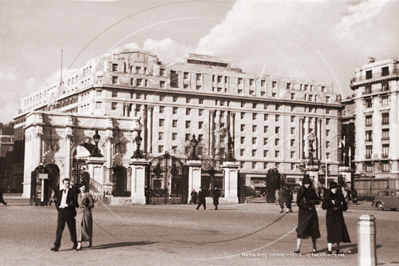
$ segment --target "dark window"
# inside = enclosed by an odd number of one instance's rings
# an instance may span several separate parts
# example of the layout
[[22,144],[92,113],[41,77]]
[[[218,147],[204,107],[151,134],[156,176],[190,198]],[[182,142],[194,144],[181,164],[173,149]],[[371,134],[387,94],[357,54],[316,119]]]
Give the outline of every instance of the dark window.
[[372,126],[372,116],[366,116],[366,126]]
[[389,83],[387,82],[383,82],[382,85],[382,91],[389,91]]
[[389,113],[383,113],[382,116],[382,125],[388,125],[389,123]]
[[371,108],[372,106],[372,99],[370,98],[366,99],[365,100],[366,108]]
[[383,67],[382,70],[382,76],[386,76],[389,75],[389,67]]
[[372,79],[372,70],[368,70],[370,71],[366,71],[366,79]]
[[371,85],[366,85],[365,88],[365,94],[371,94],[372,90],[371,92]]
[[372,131],[366,131],[366,141],[372,141]]
[[371,159],[372,157],[372,153],[373,151],[372,146],[366,146],[366,159]]

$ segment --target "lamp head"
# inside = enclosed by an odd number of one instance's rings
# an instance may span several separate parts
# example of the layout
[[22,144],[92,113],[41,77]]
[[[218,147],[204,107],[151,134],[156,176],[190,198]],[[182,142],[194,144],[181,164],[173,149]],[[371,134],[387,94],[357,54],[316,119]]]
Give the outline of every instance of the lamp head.
[[98,144],[100,140],[101,137],[98,133],[98,129],[96,129],[95,132],[94,136],[93,134],[93,139],[96,144]]

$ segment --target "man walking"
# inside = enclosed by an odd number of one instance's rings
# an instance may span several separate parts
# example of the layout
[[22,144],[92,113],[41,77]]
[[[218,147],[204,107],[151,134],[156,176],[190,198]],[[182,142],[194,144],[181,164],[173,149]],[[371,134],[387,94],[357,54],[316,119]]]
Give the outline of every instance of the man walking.
[[199,210],[200,206],[203,205],[205,211],[206,209],[206,197],[205,192],[201,186],[200,189],[200,190],[198,194],[198,205],[196,209]]
[[215,207],[215,210],[219,209],[218,208],[220,193],[218,188],[216,187],[215,187],[213,195],[213,203]]
[[60,247],[61,243],[62,234],[65,227],[65,223],[67,223],[71,238],[71,240],[74,244],[72,249],[76,249],[77,245],[75,221],[76,211],[75,207],[77,207],[76,196],[73,190],[69,188],[70,182],[68,178],[64,178],[62,182],[65,189],[60,190],[56,193],[56,197],[55,204],[58,212],[57,223],[56,239],[53,248],[50,249],[53,251],[58,251]]
[[286,213],[291,213],[292,211],[291,206],[293,198],[293,194],[289,186],[286,185],[284,188],[284,195],[286,207]]
[[5,204],[3,205],[7,206],[7,204],[4,200],[3,196],[3,192],[1,186],[0,187],[0,203]]

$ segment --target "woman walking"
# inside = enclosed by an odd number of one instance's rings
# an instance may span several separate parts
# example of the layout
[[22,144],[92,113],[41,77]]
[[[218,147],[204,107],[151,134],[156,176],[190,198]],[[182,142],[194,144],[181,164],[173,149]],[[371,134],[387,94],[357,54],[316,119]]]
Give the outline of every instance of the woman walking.
[[341,254],[340,249],[340,242],[351,243],[350,239],[344,219],[343,215],[343,211],[346,211],[348,208],[347,203],[341,191],[338,187],[337,183],[332,182],[329,190],[324,201],[323,200],[322,209],[327,210],[326,214],[327,236],[328,246],[328,250],[327,254],[332,254],[332,244],[336,243],[337,247],[336,254]]
[[94,207],[94,201],[92,195],[88,191],[88,186],[82,182],[79,186],[80,192],[77,198],[78,205],[76,219],[76,228],[77,240],[78,244],[76,250],[78,251],[82,249],[81,241],[89,241],[89,247],[93,246],[92,245],[93,225],[93,221],[91,209]]
[[316,242],[317,238],[321,237],[319,229],[319,225],[317,213],[315,206],[315,204],[319,199],[314,189],[312,188],[311,183],[312,183],[308,175],[305,175],[302,181],[302,185],[298,192],[297,197],[297,204],[299,208],[298,213],[298,226],[296,230],[297,234],[297,248],[295,253],[300,253],[300,247],[303,239],[307,239],[311,236],[313,247],[313,253],[317,252]]

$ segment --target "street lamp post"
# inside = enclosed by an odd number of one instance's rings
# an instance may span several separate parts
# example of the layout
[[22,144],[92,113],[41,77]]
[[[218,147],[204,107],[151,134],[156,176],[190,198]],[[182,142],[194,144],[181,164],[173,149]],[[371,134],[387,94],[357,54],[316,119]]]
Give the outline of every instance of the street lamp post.
[[135,159],[140,159],[144,158],[142,151],[140,149],[141,144],[142,140],[141,134],[142,128],[142,124],[141,124],[139,119],[137,120],[133,120],[135,121],[135,125],[133,131],[136,132],[137,132],[137,136],[134,139],[136,143],[136,151],[135,149],[133,156],[130,158]]
[[101,137],[98,133],[98,129],[96,129],[95,132],[94,136],[93,134],[93,139],[95,143],[95,146],[93,151],[92,152],[91,157],[103,157],[103,156],[100,151],[98,147],[98,143],[99,143]]

